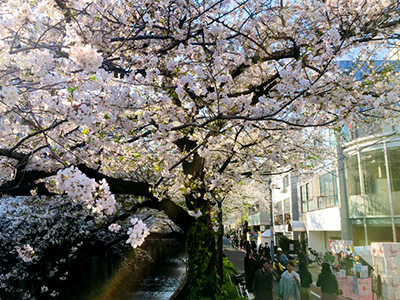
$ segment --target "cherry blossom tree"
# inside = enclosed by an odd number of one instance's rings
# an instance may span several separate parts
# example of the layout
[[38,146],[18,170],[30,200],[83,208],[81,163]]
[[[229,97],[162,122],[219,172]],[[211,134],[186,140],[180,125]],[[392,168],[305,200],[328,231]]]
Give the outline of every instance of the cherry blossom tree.
[[[340,128],[343,123],[350,124],[394,116],[398,111],[398,79],[395,65],[389,63],[390,55],[378,65],[369,62],[378,54],[382,53],[398,40],[399,6],[398,1],[358,0],[250,0],[246,1],[224,0],[164,0],[116,1],[112,0],[0,1],[0,192],[3,196],[50,195],[63,194],[89,214],[96,214],[99,223],[113,231],[119,231],[121,223],[143,207],[162,211],[184,232],[188,242],[189,288],[191,295],[213,295],[217,290],[212,276],[216,275],[215,236],[211,214],[217,194],[228,190],[247,175],[258,179],[288,165],[295,169],[305,167],[324,153],[321,141],[324,127]],[[140,220],[132,219],[132,230],[123,233],[134,248],[140,244],[149,232]],[[35,250],[28,244],[15,246],[22,260],[29,260]],[[139,201],[128,207],[115,200],[116,194],[136,196]],[[345,69],[339,63],[344,59],[350,60]]]

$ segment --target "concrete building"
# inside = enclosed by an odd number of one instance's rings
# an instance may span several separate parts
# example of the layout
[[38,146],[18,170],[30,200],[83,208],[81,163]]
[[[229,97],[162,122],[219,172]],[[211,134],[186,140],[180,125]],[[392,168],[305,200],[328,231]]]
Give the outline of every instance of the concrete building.
[[338,172],[335,168],[329,171],[324,170],[317,175],[312,177],[301,178],[298,183],[299,203],[301,214],[300,220],[304,223],[308,239],[308,245],[318,252],[323,253],[329,248],[329,240],[338,240],[342,239],[341,234],[341,220],[339,194]]
[[297,187],[298,179],[293,173],[288,173],[281,175],[273,176],[271,182],[273,217],[273,221],[274,241],[278,242],[280,236],[285,236],[291,240],[299,241],[299,234],[297,231],[293,231],[293,224],[299,224],[297,223],[292,223],[299,220],[299,212]]
[[288,173],[272,177],[271,185],[273,213],[273,226],[274,240],[278,241],[280,236],[285,236],[291,240],[298,241],[303,237],[308,239],[308,246],[322,254],[329,248],[329,240],[351,240],[357,249],[366,248],[373,242],[400,242],[400,125],[369,124],[359,128],[344,128],[346,140],[339,143],[335,141],[337,156],[323,167],[316,167],[312,175],[296,175],[292,173]]
[[344,196],[347,204],[347,211],[343,214],[345,230],[353,241],[355,246],[369,245],[373,242],[400,242],[400,139],[399,126],[384,126],[376,124],[357,128],[348,133],[348,142],[343,145],[343,153],[345,162],[343,171],[346,179]]

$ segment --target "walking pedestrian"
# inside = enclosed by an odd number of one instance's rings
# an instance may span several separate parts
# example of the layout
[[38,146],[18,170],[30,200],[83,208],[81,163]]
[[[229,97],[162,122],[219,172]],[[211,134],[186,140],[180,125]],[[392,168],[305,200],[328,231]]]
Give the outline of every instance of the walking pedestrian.
[[264,248],[266,251],[266,256],[269,261],[271,261],[271,250],[268,244],[268,242],[265,242],[265,246]]
[[294,266],[293,262],[289,261],[287,263],[287,269],[282,275],[280,279],[279,286],[279,293],[278,293],[281,299],[286,300],[300,300],[300,276],[294,270]]
[[264,260],[262,268],[256,271],[252,286],[252,290],[253,290],[256,296],[255,300],[272,300],[273,298],[273,281],[272,268],[269,262]]
[[321,300],[337,300],[337,294],[339,293],[339,289],[338,282],[335,275],[332,272],[328,263],[324,262],[323,264],[322,262],[322,268],[321,272],[318,277],[317,283],[316,285],[321,288]]
[[244,243],[244,247],[247,254],[248,251],[251,251],[251,246],[249,241],[247,239]]
[[238,249],[239,247],[239,238],[235,235],[234,241],[235,243],[235,248]]
[[265,249],[263,249],[260,257],[260,264],[263,265],[265,261],[266,261],[270,262],[270,258],[269,260]]
[[260,244],[258,250],[259,255],[261,256],[262,255],[262,251],[264,248],[263,249],[263,244]]
[[300,296],[301,300],[312,300],[310,286],[313,281],[312,276],[307,267],[307,265],[305,261],[300,261],[299,264],[299,268],[298,273],[300,277]]
[[258,261],[254,256],[251,250],[249,252],[248,250],[244,259],[244,264],[245,274],[246,284],[250,293],[252,290],[252,286],[256,270],[257,270],[259,266],[259,262]]
[[252,241],[251,242],[251,248],[253,253],[257,253],[257,246],[254,240]]

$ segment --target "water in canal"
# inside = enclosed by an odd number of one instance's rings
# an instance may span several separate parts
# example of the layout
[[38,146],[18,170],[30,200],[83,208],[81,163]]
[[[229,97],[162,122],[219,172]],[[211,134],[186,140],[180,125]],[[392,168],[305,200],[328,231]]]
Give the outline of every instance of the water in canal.
[[158,262],[147,272],[140,273],[138,281],[136,274],[120,272],[114,276],[114,278],[110,280],[105,289],[98,291],[97,295],[90,298],[94,300],[134,300],[138,299],[143,300],[169,300],[179,288],[184,281],[186,274],[185,252],[184,249],[176,249],[176,251],[172,254]]
[[168,299],[173,295],[182,283],[186,273],[186,268],[184,260],[184,256],[167,259],[163,264],[160,264],[150,276],[144,278],[138,282],[138,284],[129,299],[163,300]]

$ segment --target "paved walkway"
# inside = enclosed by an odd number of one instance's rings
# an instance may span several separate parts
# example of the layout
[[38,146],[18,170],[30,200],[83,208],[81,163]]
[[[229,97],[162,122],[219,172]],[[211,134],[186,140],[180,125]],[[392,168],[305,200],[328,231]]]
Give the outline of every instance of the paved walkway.
[[[228,258],[232,262],[239,273],[244,271],[244,262],[245,252],[241,250],[234,249],[231,247],[230,240],[224,238],[224,250],[223,248],[224,253]],[[315,262],[309,266],[309,270],[312,275],[313,280],[313,284],[311,286],[312,295],[313,300],[317,300],[320,299],[320,289],[315,285],[319,275],[321,271],[321,266],[318,266]],[[273,286],[274,286],[273,291],[274,299],[279,299],[278,294],[278,282],[274,277]],[[339,296],[337,300],[346,300],[346,298]]]
[[[228,258],[234,265],[238,272],[239,273],[244,272],[244,264],[245,252],[240,250],[234,249],[231,247],[230,240],[228,239],[224,239],[224,250],[223,248],[224,253]],[[279,299],[278,294],[278,281],[274,278],[273,285],[273,293],[274,299]]]
[[[318,278],[318,276],[321,272],[321,266],[318,266],[317,263],[312,263],[308,268],[309,270],[312,275],[313,280],[313,284],[311,286],[311,290],[314,295],[318,295],[318,299],[320,298],[319,295],[321,294],[320,287],[319,289],[316,285],[316,282]],[[346,298],[342,296],[338,296],[338,300],[347,300],[350,298]]]

